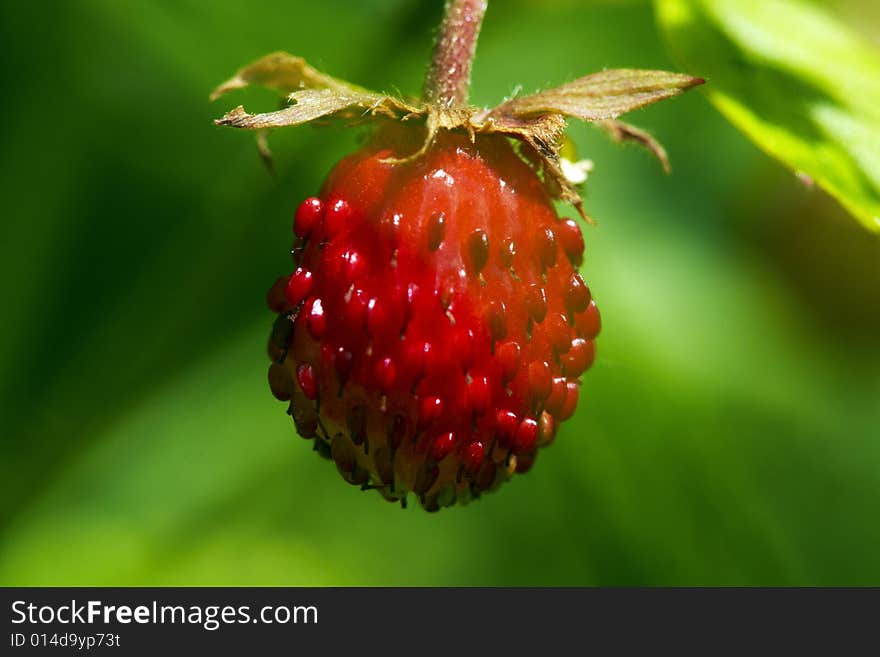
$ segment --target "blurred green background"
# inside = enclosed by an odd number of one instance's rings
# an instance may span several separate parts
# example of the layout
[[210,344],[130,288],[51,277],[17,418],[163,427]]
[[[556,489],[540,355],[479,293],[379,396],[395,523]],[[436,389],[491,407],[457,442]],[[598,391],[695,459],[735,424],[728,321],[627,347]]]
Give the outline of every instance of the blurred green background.
[[[581,408],[532,472],[473,505],[429,515],[414,507],[406,511],[343,483],[332,465],[312,454],[267,388],[265,344],[272,319],[263,297],[274,278],[289,271],[290,222],[296,203],[316,190],[333,162],[358,144],[362,131],[308,127],[276,132],[271,139],[278,177],[266,174],[250,135],[214,127],[210,120],[236,104],[273,109],[272,94],[252,91],[209,105],[207,92],[241,65],[277,48],[303,55],[321,69],[372,88],[418,93],[441,3],[415,0],[237,2],[83,0],[75,3],[0,3],[0,178],[4,215],[0,228],[0,441],[0,583],[7,585],[391,585],[880,584],[880,240],[864,231],[820,191],[808,189],[729,126],[696,92],[633,114],[628,120],[654,132],[669,149],[674,174],[667,178],[646,152],[614,145],[596,130],[576,124],[570,134],[597,166],[586,187],[587,209],[600,223],[586,230],[588,257],[583,270],[604,315],[598,362],[585,378]],[[497,1],[490,4],[475,68],[472,100],[492,105],[520,84],[527,92],[606,67],[677,68],[664,52],[649,2]],[[877,41],[876,4],[844,2],[840,14]]]

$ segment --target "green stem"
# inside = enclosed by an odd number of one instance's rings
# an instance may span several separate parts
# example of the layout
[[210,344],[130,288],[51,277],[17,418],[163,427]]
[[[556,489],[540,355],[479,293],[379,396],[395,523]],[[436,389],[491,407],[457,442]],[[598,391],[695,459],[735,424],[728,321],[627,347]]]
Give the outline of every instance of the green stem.
[[442,23],[425,83],[424,98],[430,104],[441,107],[459,107],[466,106],[472,66],[477,40],[484,15],[487,8],[488,0],[447,0]]

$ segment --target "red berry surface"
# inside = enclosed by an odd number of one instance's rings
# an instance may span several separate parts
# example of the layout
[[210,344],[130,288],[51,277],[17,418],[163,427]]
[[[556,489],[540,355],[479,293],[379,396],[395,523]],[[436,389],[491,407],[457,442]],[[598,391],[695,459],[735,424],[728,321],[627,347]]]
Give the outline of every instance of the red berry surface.
[[504,136],[442,132],[424,155],[401,162],[422,144],[423,133],[399,125],[380,134],[367,148],[342,160],[326,180],[319,198],[308,198],[295,213],[295,261],[290,278],[275,284],[269,303],[278,316],[270,340],[270,384],[276,397],[286,401],[300,435],[315,442],[316,451],[334,460],[342,476],[352,484],[374,488],[389,500],[404,500],[413,493],[428,511],[470,500],[532,466],[538,449],[552,441],[560,423],[574,415],[581,376],[593,362],[600,321],[590,290],[576,269],[583,259],[583,238],[576,222],[558,216],[541,180]]

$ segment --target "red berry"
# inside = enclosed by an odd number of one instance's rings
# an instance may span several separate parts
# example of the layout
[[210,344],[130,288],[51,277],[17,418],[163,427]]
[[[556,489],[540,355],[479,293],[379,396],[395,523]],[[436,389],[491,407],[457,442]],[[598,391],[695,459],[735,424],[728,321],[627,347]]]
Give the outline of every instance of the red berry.
[[470,234],[467,239],[467,249],[470,260],[471,269],[475,273],[479,273],[485,266],[488,260],[489,254],[489,242],[488,237],[485,231],[481,229],[477,229]]
[[394,248],[398,246],[400,234],[401,215],[398,212],[384,216],[379,223],[379,233],[386,246]]
[[551,347],[558,353],[565,353],[570,348],[572,333],[565,318],[562,314],[557,312],[548,315],[546,319],[541,326],[545,336]]
[[392,359],[387,357],[378,362],[376,373],[376,378],[381,390],[390,390],[395,381],[396,375],[396,368]]
[[286,287],[285,294],[287,302],[292,306],[297,306],[311,291],[313,284],[313,276],[311,271],[299,267],[290,278]]
[[513,438],[512,447],[515,452],[524,452],[533,448],[537,442],[538,434],[538,424],[536,420],[532,418],[525,418],[517,429]]
[[526,306],[532,320],[537,323],[541,323],[545,319],[547,311],[547,302],[545,290],[540,284],[532,284],[527,292],[526,301]]
[[523,474],[529,471],[533,465],[537,455],[537,451],[534,449],[517,455],[516,466],[516,473]]
[[515,412],[506,411],[499,411],[496,416],[496,436],[500,445],[507,446],[511,444],[518,429],[520,423]]
[[550,395],[552,380],[552,371],[548,361],[534,361],[529,364],[528,379],[530,391],[533,397],[536,402],[542,402]]
[[445,216],[441,211],[430,217],[428,227],[428,249],[435,252],[441,245],[445,235]]
[[501,245],[501,249],[499,255],[500,260],[504,267],[512,267],[516,253],[516,246],[511,238],[503,238]]
[[536,245],[540,263],[545,268],[553,266],[556,262],[557,247],[555,234],[552,228],[548,226],[541,229],[536,237]]
[[474,348],[474,341],[475,337],[472,329],[468,328],[458,332],[453,345],[454,350],[461,362],[462,370],[466,372],[473,366]]
[[561,358],[563,374],[570,378],[577,378],[592,365],[595,355],[595,346],[592,340],[586,340],[582,338],[576,338],[572,343],[570,350]]
[[422,429],[429,427],[440,418],[444,410],[442,399],[432,396],[422,397],[419,407],[419,427]]
[[577,317],[575,325],[580,336],[589,339],[593,339],[599,335],[601,328],[601,318],[597,307],[594,300],[591,302],[587,309]]
[[327,321],[322,300],[318,298],[312,301],[307,312],[308,327],[312,337],[318,340],[324,335],[327,325]]
[[552,381],[550,394],[545,402],[545,409],[553,415],[559,415],[565,402],[567,391],[567,380],[563,377],[555,377]]
[[296,212],[294,222],[294,231],[297,236],[304,239],[308,237],[315,229],[322,220],[324,206],[322,201],[314,196],[305,200],[299,207]]
[[511,379],[516,375],[520,365],[521,351],[520,345],[516,342],[510,341],[500,345],[497,350],[497,360],[501,369],[502,378],[505,382]]
[[464,471],[470,475],[475,475],[479,470],[484,458],[484,447],[481,442],[477,441],[465,446],[462,452],[461,461]]
[[353,361],[354,357],[351,351],[341,346],[336,350],[336,353],[334,359],[334,365],[339,376],[343,381],[347,379],[353,366]]
[[352,288],[344,299],[343,318],[352,331],[363,331],[364,319],[368,302],[365,294],[362,290]]
[[298,366],[296,374],[299,385],[306,397],[311,400],[315,399],[317,395],[316,384],[313,367],[309,364],[303,364]]
[[569,280],[567,289],[565,293],[565,303],[568,310],[574,314],[582,312],[586,310],[591,300],[591,294],[579,273],[574,273]]
[[[573,266],[582,248],[576,223],[560,220],[540,178],[503,137],[442,132],[426,153],[409,162],[397,161],[418,149],[420,133],[403,126],[381,133],[371,145],[342,161],[326,181],[320,201],[309,199],[298,209],[295,230],[303,241],[298,267],[285,286],[283,304],[273,292],[273,310],[290,315],[292,331],[272,353],[279,357],[270,376],[275,394],[290,401],[296,425],[323,445],[349,483],[375,485],[389,500],[415,493],[428,510],[472,497],[531,467],[537,448],[552,442],[560,423],[575,413],[579,376],[591,364],[599,317],[588,288]],[[290,395],[283,370],[299,387]]]
[[351,217],[351,208],[346,200],[338,198],[328,204],[325,211],[324,224],[324,231],[327,238],[335,236],[346,228]]
[[584,250],[584,239],[580,228],[574,219],[566,219],[557,225],[557,234],[563,249],[570,260],[575,267],[579,267],[582,263]]
[[468,403],[470,408],[473,413],[484,413],[487,409],[491,401],[491,385],[487,376],[478,376],[470,381],[468,385]]
[[577,406],[579,395],[578,383],[570,380],[566,385],[566,395],[561,409],[556,419],[561,422],[569,419],[573,416]]
[[438,462],[442,460],[452,452],[456,444],[456,439],[453,433],[449,432],[441,435],[435,439],[431,446],[429,454],[429,459],[433,461]]
[[279,277],[268,291],[267,296],[267,304],[270,310],[276,313],[281,313],[285,308],[287,302],[286,291],[289,281],[289,277]]
[[508,316],[506,304],[502,301],[490,301],[488,305],[488,309],[485,315],[488,329],[493,341],[502,340],[508,335]]

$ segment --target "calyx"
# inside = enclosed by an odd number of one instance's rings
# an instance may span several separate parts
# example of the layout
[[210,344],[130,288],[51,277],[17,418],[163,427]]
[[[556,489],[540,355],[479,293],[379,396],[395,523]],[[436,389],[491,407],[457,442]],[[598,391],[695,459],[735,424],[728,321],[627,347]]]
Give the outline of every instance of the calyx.
[[260,131],[302,124],[329,118],[350,122],[394,120],[422,126],[425,134],[423,146],[401,161],[417,159],[430,147],[440,130],[463,131],[473,140],[480,134],[502,134],[520,142],[524,158],[535,167],[552,197],[573,204],[586,219],[575,181],[566,176],[560,157],[567,117],[576,118],[596,124],[617,141],[633,141],[647,147],[668,170],[668,161],[663,147],[647,132],[618,120],[619,115],[680,94],[703,83],[703,79],[683,74],[655,70],[613,69],[591,74],[554,88],[509,99],[490,109],[406,99],[365,89],[316,70],[302,58],[283,52],[275,52],[247,65],[212,92],[212,101],[232,91],[255,85],[274,89],[285,97],[288,106],[276,111],[251,114],[239,105],[214,122],[218,125]]

